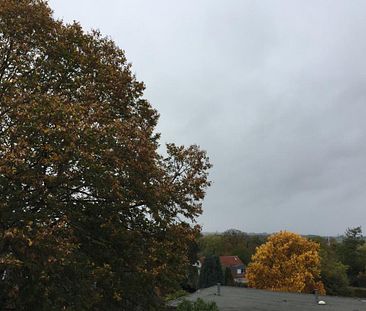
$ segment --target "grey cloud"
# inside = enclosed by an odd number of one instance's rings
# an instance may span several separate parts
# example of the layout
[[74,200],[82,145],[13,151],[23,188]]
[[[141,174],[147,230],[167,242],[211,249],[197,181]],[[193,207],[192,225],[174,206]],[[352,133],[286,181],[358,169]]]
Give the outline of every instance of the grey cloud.
[[233,227],[248,231],[269,232],[287,229],[302,233],[329,234],[340,234],[349,226],[363,225],[366,231],[365,187],[366,183],[366,60],[366,41],[364,33],[366,25],[366,2],[360,0],[348,1],[248,1],[231,0],[227,1],[197,0],[182,1],[114,0],[50,0],[56,16],[69,20],[79,20],[86,29],[98,28],[105,34],[109,35],[125,50],[138,78],[147,84],[146,96],[162,115],[158,129],[162,134],[162,141],[186,144],[197,143],[207,150],[214,165],[211,176],[214,183],[207,196],[204,206],[204,213],[199,220],[207,231],[224,230]]

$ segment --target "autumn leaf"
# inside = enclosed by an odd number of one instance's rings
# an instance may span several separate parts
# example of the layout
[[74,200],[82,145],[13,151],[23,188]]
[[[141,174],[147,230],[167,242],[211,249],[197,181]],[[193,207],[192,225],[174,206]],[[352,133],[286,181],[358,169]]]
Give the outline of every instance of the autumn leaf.
[[320,278],[320,265],[319,244],[302,237],[297,234],[285,231],[282,231],[269,237],[266,243],[258,247],[247,269],[246,274],[250,287],[273,290],[274,291],[298,292],[311,293],[316,289],[321,294],[325,294],[325,290]]

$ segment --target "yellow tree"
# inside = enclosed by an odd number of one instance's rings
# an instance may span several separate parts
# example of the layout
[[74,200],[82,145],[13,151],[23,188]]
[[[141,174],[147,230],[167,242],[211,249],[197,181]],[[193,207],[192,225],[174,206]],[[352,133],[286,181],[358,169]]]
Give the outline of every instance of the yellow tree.
[[320,294],[325,294],[324,286],[320,280],[320,258],[318,253],[319,249],[319,244],[302,237],[300,235],[290,232],[282,231],[272,235],[268,239],[266,243],[257,248],[256,253],[252,256],[252,260],[247,269],[246,276],[249,282],[250,287],[280,291],[312,293],[316,288]]

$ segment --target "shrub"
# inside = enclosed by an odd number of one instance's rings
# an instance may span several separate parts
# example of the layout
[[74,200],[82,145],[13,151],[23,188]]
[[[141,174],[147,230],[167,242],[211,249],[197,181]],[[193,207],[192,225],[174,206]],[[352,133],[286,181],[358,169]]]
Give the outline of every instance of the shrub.
[[366,288],[356,287],[349,287],[350,291],[351,289],[352,295],[353,297],[364,298],[366,298]]
[[165,297],[165,301],[169,301],[177,299],[183,297],[187,295],[187,292],[183,290],[179,290],[170,294]]
[[219,310],[215,302],[206,302],[200,298],[199,298],[194,302],[192,302],[185,300],[178,305],[177,310],[178,311],[219,311]]

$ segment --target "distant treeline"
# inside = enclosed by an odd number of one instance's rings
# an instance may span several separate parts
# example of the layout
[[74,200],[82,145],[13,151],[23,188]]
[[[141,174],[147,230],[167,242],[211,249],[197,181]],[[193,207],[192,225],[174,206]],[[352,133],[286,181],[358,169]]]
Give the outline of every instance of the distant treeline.
[[[310,235],[304,237],[320,243],[321,271],[321,277],[328,295],[332,295],[353,296],[351,295],[365,296],[362,288],[366,286],[366,247],[365,238],[363,237],[361,227],[348,228],[343,236],[333,237],[325,237]],[[197,257],[214,255],[218,256],[227,255],[237,255],[246,265],[250,263],[252,255],[254,255],[257,247],[266,242],[267,238],[270,234],[262,233],[258,234],[246,233],[235,229],[231,229],[221,233],[203,233],[197,241],[198,247]]]

